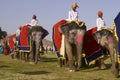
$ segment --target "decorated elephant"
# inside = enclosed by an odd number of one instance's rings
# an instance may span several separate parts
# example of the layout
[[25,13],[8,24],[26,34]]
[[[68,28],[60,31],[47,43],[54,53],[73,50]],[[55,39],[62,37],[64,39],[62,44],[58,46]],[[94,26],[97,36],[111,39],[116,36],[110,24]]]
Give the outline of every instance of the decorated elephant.
[[30,34],[32,38],[31,42],[32,40],[32,47],[31,60],[32,63],[37,64],[38,62],[38,60],[40,56],[40,46],[43,46],[41,45],[42,43],[42,39],[43,39],[49,34],[47,30],[46,30],[41,26],[31,26],[33,27],[29,30],[29,34]]
[[[95,40],[97,41],[100,46],[101,44],[102,49],[107,49],[109,54],[110,54],[111,64],[112,62],[111,71],[113,73],[117,78],[119,73],[118,66],[118,58],[117,54],[118,56],[117,50],[118,52],[117,48],[118,50],[117,46],[117,42],[112,29],[104,28],[101,30],[96,32],[94,35]],[[103,60],[104,62],[103,58],[97,61],[98,64],[100,62],[99,68],[100,67],[105,67],[104,63]],[[105,50],[104,54],[106,52]]]
[[86,31],[86,27],[84,22],[70,21],[72,22],[68,22],[65,24],[61,25],[61,27],[59,29],[62,34],[64,37],[65,54],[65,58],[68,60],[67,64],[68,62],[68,67],[70,72],[74,72],[77,68],[78,71],[81,66],[81,57],[83,42],[83,38]]

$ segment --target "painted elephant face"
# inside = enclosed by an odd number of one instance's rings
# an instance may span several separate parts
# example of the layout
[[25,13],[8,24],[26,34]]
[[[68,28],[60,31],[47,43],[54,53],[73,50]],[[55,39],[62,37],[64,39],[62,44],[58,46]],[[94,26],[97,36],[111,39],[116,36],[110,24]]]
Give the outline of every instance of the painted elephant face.
[[104,30],[97,31],[94,35],[95,40],[99,42],[98,43],[102,46],[106,46],[106,44],[111,45],[109,44],[113,44],[113,33],[111,31],[107,30],[106,30],[102,29]]
[[84,34],[86,30],[86,26],[85,25],[79,26],[83,23],[82,22],[78,24],[76,22],[73,22],[65,24],[60,27],[61,32],[63,33],[68,40],[69,42],[73,43],[77,41],[78,42],[82,41],[83,37]]
[[48,31],[43,28],[44,27],[38,26],[34,26],[29,30],[29,34],[32,35],[36,35],[41,36],[41,39],[43,39],[49,34]]

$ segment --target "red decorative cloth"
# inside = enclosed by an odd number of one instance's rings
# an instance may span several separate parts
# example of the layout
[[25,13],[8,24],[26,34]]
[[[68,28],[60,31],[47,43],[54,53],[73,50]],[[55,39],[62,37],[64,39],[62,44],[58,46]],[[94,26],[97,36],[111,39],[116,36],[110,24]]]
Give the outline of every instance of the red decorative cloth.
[[20,34],[20,46],[29,46],[28,37],[29,33],[28,30],[29,26],[28,25],[24,25],[26,26],[23,26]]
[[59,27],[67,22],[66,20],[62,20],[58,22],[54,25],[53,33],[54,37],[53,35],[53,40],[57,49],[58,52],[60,52],[61,44],[62,37],[62,33],[59,32]]
[[84,39],[83,48],[86,55],[86,57],[88,57],[92,55],[101,48],[100,47],[100,46],[94,38],[93,34],[97,31],[97,27],[95,27],[87,31],[84,37]]
[[10,50],[13,50],[15,46],[14,38],[15,39],[16,38],[16,34],[14,34],[10,36],[9,39]]

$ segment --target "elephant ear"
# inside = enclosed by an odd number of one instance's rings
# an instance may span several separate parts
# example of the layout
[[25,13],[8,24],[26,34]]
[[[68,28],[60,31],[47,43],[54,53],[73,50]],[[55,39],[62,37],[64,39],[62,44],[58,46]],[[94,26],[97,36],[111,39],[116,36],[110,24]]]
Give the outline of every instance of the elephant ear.
[[41,26],[33,26],[33,27],[29,29],[29,33],[31,36],[32,32],[42,32],[43,33],[42,38],[43,40],[49,33],[49,32]]
[[65,25],[61,25],[59,29],[59,30],[62,34],[67,35],[69,31],[69,24],[63,24]]
[[101,31],[98,31],[94,33],[94,37],[96,41],[97,40],[101,38]]
[[47,30],[43,28],[42,33],[43,31],[42,39],[44,39],[49,33]]
[[42,29],[43,31],[43,27],[41,26],[31,26],[33,27],[29,28],[29,33],[31,36],[32,32],[43,32]]

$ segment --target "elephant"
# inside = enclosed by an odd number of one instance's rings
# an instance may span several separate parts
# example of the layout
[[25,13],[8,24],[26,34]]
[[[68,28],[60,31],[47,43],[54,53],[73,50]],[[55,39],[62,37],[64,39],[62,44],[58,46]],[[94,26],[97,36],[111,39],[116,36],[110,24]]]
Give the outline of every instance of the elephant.
[[[113,32],[113,30],[108,28],[107,30],[107,28],[103,28],[103,29],[94,33],[94,37],[95,39],[102,48],[103,49],[107,49],[109,54],[110,54],[111,64],[112,64],[111,68],[111,72],[116,76],[114,77],[118,77],[119,73],[119,69],[118,71],[119,68],[118,63],[118,59],[117,61],[118,57],[117,54],[118,56],[117,50],[118,52],[117,48],[118,50],[117,46],[117,42],[115,36]],[[102,59],[97,61],[101,63],[99,66],[101,66],[101,64],[104,68],[104,62],[103,61],[105,60]]]
[[67,22],[67,23],[60,26],[59,30],[62,34],[63,36],[64,34],[65,51],[65,57],[67,61],[68,59],[67,64],[68,62],[68,67],[70,72],[73,72],[80,69],[81,65],[81,54],[82,52],[83,38],[86,31],[86,26],[84,22],[72,21],[71,22]]
[[33,27],[29,29],[29,36],[30,34],[32,38],[31,42],[32,40],[31,44],[32,42],[32,48],[31,57],[31,61],[33,64],[37,64],[38,62],[38,60],[40,56],[40,52],[38,51],[40,51],[40,47],[42,43],[42,39],[43,39],[50,33],[41,26],[35,25],[37,26],[31,26]]

